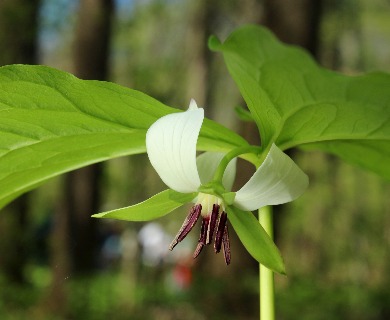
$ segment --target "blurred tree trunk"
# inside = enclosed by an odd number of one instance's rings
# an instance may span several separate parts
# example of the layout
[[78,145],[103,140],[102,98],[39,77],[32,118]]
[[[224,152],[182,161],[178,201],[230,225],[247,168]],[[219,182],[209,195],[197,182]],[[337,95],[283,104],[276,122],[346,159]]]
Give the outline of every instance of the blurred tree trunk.
[[264,3],[265,9],[264,24],[274,32],[281,41],[291,44],[298,45],[308,50],[313,56],[317,55],[319,41],[319,29],[321,20],[323,4],[321,0],[314,1],[310,0],[265,0]]
[[[73,272],[87,274],[94,270],[97,266],[97,220],[90,218],[91,214],[98,212],[100,204],[100,188],[101,164],[96,164],[67,174],[65,181],[65,189],[67,201],[66,205],[70,220],[72,262]],[[74,48],[74,72],[77,77],[84,79],[107,80],[108,76],[110,38],[113,9],[113,0],[81,0]]]
[[75,75],[83,79],[102,80],[107,80],[109,73],[109,54],[114,4],[114,0],[81,0],[80,5],[74,50],[74,55]]
[[212,98],[213,86],[211,78],[213,59],[214,56],[208,48],[207,42],[210,35],[215,33],[216,22],[221,5],[220,1],[211,1],[203,0],[194,2],[193,14],[191,14],[191,20],[189,26],[189,32],[187,45],[190,52],[188,71],[188,92],[187,97],[188,103],[191,98],[195,98],[199,106],[207,106],[206,111],[206,116],[210,116],[212,113],[213,104],[211,102]]
[[37,64],[37,43],[38,17],[39,0],[0,0],[0,42],[1,46],[0,55],[0,65],[21,63],[28,64]]
[[[38,23],[37,19],[39,4],[39,0],[0,0],[0,66],[3,65],[19,63],[26,64],[33,64],[37,63],[37,35]],[[28,242],[26,238],[27,233],[29,205],[29,195],[25,194],[17,199],[5,209],[7,217],[1,220],[0,227],[1,237],[0,241],[1,245],[1,253],[0,264],[1,268],[5,273],[8,280],[21,284],[25,282],[23,271],[26,263],[28,250],[27,249]]]
[[[68,173],[64,178],[63,192],[56,209],[56,222],[52,240],[52,263],[54,274],[48,304],[53,313],[65,315],[67,308],[67,294],[65,284],[67,278],[79,275],[87,275],[93,272],[97,266],[97,250],[98,243],[96,223],[90,216],[98,211],[100,203],[100,187],[101,165],[93,165]],[[113,0],[81,0],[74,44],[74,74],[83,79],[106,80],[108,76],[110,34],[113,9]]]
[[100,188],[101,164],[96,164],[67,174],[65,178],[65,193],[66,201],[64,204],[67,210],[69,217],[69,236],[71,259],[72,263],[71,268],[73,274],[89,274],[97,268],[98,240],[97,231],[97,220],[91,218],[91,215],[98,212],[100,201]]
[[41,302],[42,307],[46,310],[57,315],[65,315],[66,311],[67,301],[66,280],[71,276],[70,269],[69,246],[68,240],[69,238],[69,216],[67,210],[67,200],[65,194],[62,192],[57,200],[54,210],[53,227],[49,241],[50,262],[52,271],[52,281],[49,289],[46,295]]
[[28,241],[27,237],[29,205],[29,194],[24,194],[5,208],[0,221],[0,250],[1,254],[0,259],[0,267],[8,282],[9,281],[16,284],[25,284],[26,280],[24,274],[24,269],[28,259]]

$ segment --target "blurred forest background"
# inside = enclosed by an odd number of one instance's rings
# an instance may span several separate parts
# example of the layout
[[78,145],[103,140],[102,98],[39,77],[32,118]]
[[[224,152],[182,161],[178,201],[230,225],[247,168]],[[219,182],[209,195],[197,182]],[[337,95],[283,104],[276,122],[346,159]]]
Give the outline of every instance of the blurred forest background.
[[[161,190],[163,186],[143,154],[91,166],[57,178],[18,199],[2,210],[0,218],[0,319],[258,319],[258,268],[231,230],[232,264],[226,268],[222,257],[206,249],[195,262],[191,257],[197,238],[197,231],[171,253],[166,250],[187,213],[183,209],[151,223],[129,223],[89,218],[91,214],[136,203]],[[233,108],[244,103],[219,54],[211,53],[207,47],[207,39],[212,33],[223,39],[236,27],[249,23],[266,25],[283,41],[304,47],[325,67],[349,74],[378,70],[390,72],[390,1],[384,0],[140,0],[0,0],[0,65],[17,63],[44,64],[70,72],[83,79],[109,80],[144,92],[171,106],[185,109],[192,97],[205,108],[207,116],[239,132],[252,142],[259,141],[253,124],[238,121]],[[390,185],[379,177],[346,164],[331,156],[316,152],[304,154],[295,149],[291,154],[310,178],[310,188],[300,199],[290,204],[275,208],[276,241],[285,259],[288,277],[276,276],[276,297],[277,319],[390,319]],[[242,164],[237,185],[245,181],[251,172]]]

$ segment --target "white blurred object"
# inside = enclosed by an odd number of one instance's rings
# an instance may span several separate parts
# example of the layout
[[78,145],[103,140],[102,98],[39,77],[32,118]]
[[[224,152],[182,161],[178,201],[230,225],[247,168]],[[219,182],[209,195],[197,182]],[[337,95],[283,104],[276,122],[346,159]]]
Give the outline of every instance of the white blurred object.
[[142,247],[142,257],[144,265],[152,266],[156,266],[162,263],[168,251],[170,240],[170,236],[166,234],[162,227],[158,223],[152,222],[142,227],[138,235],[138,239]]

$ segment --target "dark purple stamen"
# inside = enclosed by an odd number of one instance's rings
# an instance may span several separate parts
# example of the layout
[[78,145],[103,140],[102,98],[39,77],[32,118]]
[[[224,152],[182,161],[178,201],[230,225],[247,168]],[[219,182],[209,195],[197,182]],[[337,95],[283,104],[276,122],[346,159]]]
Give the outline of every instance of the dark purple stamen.
[[[231,261],[231,255],[229,238],[227,220],[227,213],[223,211],[220,215],[220,206],[214,203],[212,211],[207,216],[202,218],[201,231],[197,246],[193,254],[193,258],[196,258],[200,253],[205,245],[210,243],[214,240],[214,249],[216,253],[220,253],[222,246],[223,248],[225,262],[228,266]],[[169,250],[173,250],[174,247],[185,238],[195,225],[201,214],[202,206],[197,204],[192,207],[189,213],[175,238],[169,246]]]
[[222,246],[223,238],[225,232],[225,228],[227,220],[227,216],[226,212],[222,212],[220,218],[218,222],[217,229],[215,237],[214,248],[215,252],[218,253],[220,252]]
[[186,218],[182,226],[174,239],[170,245],[168,249],[172,251],[175,246],[184,239],[194,226],[199,218],[201,211],[202,207],[199,203],[191,208],[190,212]]
[[222,239],[223,247],[225,262],[228,266],[230,264],[231,260],[231,254],[229,237],[228,230],[228,226],[226,222]]
[[211,218],[207,217],[202,219],[201,231],[197,246],[192,257],[195,258],[199,255],[203,248],[203,247],[206,243],[207,239],[207,235],[209,227],[210,219]]
[[204,244],[200,242],[199,242],[193,254],[193,257],[195,260],[202,250],[204,246]]
[[202,219],[201,231],[200,236],[198,242],[201,243],[206,244],[207,237],[208,225],[209,227],[210,218],[208,217]]
[[219,208],[220,208],[218,204],[214,204],[213,207],[212,214],[211,212],[210,220],[207,233],[206,244],[207,244],[211,243],[213,238],[215,227],[217,223],[219,212]]

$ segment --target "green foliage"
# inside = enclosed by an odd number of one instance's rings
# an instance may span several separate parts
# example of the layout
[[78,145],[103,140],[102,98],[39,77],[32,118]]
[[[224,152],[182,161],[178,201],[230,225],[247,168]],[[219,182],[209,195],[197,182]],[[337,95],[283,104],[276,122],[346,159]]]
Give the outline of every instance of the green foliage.
[[254,121],[252,114],[247,110],[244,109],[240,107],[236,107],[235,110],[237,115],[241,121],[252,122]]
[[[64,280],[67,296],[63,310],[51,309],[47,302],[47,291],[50,287],[37,287],[36,282],[28,286],[18,286],[3,280],[0,273],[0,319],[5,320],[26,319],[35,320],[85,319],[102,320],[108,319],[127,320],[161,319],[162,315],[165,319],[208,319],[249,320],[256,319],[256,288],[252,285],[257,282],[256,272],[251,269],[242,274],[239,281],[235,281],[233,274],[226,274],[217,278],[209,273],[205,275],[199,272],[193,271],[193,282],[189,288],[181,289],[175,287],[174,276],[175,266],[165,264],[157,270],[138,264],[136,260],[126,263],[125,268],[118,270],[111,269],[81,277],[70,276]],[[132,273],[134,267],[138,269],[138,273]],[[52,273],[48,267],[45,272]]]
[[360,287],[356,284],[351,284],[345,283],[341,285],[322,281],[314,278],[309,278],[307,275],[302,278],[295,278],[293,282],[281,290],[277,290],[276,301],[278,305],[278,314],[280,318],[288,320],[297,318],[297,314],[299,314],[299,318],[305,320],[325,320],[329,319],[342,320],[348,320],[383,319],[387,318],[390,310],[389,305],[389,297],[385,285],[378,288],[364,288]]
[[[0,68],[0,185],[0,208],[24,192],[33,188],[50,178],[65,172],[97,162],[121,156],[145,152],[145,134],[150,125],[163,115],[179,110],[170,108],[142,93],[107,82],[89,81],[80,80],[70,74],[42,66],[30,66],[14,65]],[[245,140],[227,129],[211,121],[205,120],[198,145],[200,149],[215,150],[227,150],[235,146],[246,144]]]
[[142,202],[135,205],[93,215],[92,217],[99,218],[108,218],[131,221],[149,221],[163,216],[184,204],[189,202],[195,198],[197,194],[193,193],[183,194],[170,189],[161,192]]
[[262,141],[265,147],[274,142],[283,149],[299,146],[314,149],[318,149],[335,154],[346,160],[362,166],[390,179],[390,110],[389,106],[390,96],[390,74],[374,73],[356,77],[346,76],[320,68],[302,49],[285,45],[278,41],[267,29],[257,26],[246,26],[232,33],[222,45],[215,37],[210,38],[209,45],[213,50],[222,52],[229,71],[236,82],[259,128]]
[[270,269],[282,274],[285,274],[285,269],[283,261],[279,251],[272,240],[256,219],[251,213],[243,211],[230,205],[227,209],[229,219],[242,243],[248,251],[257,261]]
[[[250,113],[240,109],[236,111],[243,120],[256,121],[265,151],[274,141],[282,149],[298,146],[317,149],[336,154],[344,159],[372,170],[390,179],[390,109],[387,104],[390,99],[390,75],[378,73],[357,77],[348,77],[320,68],[303,50],[282,44],[266,29],[256,26],[247,26],[236,31],[222,44],[215,38],[210,39],[210,48],[222,52],[229,70],[246,100]],[[24,192],[59,174],[97,162],[120,156],[145,152],[145,134],[151,124],[164,115],[177,111],[142,93],[105,82],[80,80],[69,74],[43,66],[14,66],[0,68],[0,129],[0,207]],[[261,263],[277,272],[284,273],[284,265],[278,250],[254,217],[235,208],[228,207],[229,218],[239,237],[250,253]],[[162,216],[194,198],[195,194],[180,194],[169,189],[139,204],[95,215],[101,217],[135,221],[145,221]],[[248,144],[244,139],[227,129],[207,119],[203,124],[197,147],[201,150],[224,151]]]

